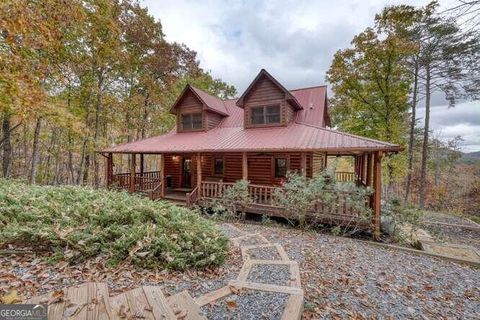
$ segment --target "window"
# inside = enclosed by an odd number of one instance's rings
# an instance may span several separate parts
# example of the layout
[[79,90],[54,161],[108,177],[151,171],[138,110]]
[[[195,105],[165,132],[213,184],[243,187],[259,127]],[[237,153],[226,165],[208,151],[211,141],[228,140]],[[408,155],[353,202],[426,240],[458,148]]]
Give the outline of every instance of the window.
[[223,158],[214,158],[213,161],[213,173],[217,176],[223,176],[223,172],[225,165]]
[[251,110],[251,124],[255,125],[260,124],[271,124],[280,123],[280,105],[272,105],[268,106],[252,107]]
[[200,113],[192,113],[190,114],[181,114],[182,128],[184,130],[201,129],[202,127],[202,114]]
[[275,158],[275,177],[279,178],[286,177],[287,169],[287,159],[285,158]]

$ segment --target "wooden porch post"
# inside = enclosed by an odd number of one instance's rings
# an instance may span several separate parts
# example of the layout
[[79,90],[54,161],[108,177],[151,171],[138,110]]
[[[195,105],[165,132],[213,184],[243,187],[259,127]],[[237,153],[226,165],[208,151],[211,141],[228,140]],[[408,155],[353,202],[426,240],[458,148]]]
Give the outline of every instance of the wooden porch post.
[[361,157],[361,179],[359,179],[363,182],[361,183],[366,182],[366,172],[365,168],[366,162],[366,154],[363,154]]
[[372,186],[372,162],[373,154],[371,153],[369,153],[365,156],[367,156],[367,163],[366,180],[366,185],[370,187]]
[[368,163],[368,153],[365,153],[363,159],[363,180],[365,183],[365,185],[367,185],[366,183],[367,179],[367,175],[368,167],[367,169]]
[[136,155],[137,154],[133,153],[131,155],[131,161],[130,180],[130,190],[128,190],[132,193],[135,192],[135,188],[136,168]]
[[301,154],[301,175],[305,177],[306,177],[306,171],[307,173],[306,169],[307,165],[306,154],[307,153],[303,152]]
[[160,193],[162,198],[164,197],[165,184],[165,176],[164,172],[165,164],[165,154],[161,154],[160,163],[160,175],[161,189]]
[[248,159],[247,154],[248,153],[244,152],[242,154],[242,179],[247,180],[248,180]]
[[144,170],[144,155],[142,152],[140,155],[140,172],[141,176],[143,176]]
[[358,155],[355,155],[354,158],[354,164],[355,180],[356,185],[358,186],[359,184],[360,178],[361,180],[360,173],[360,159]]
[[374,161],[373,184],[374,190],[373,203],[374,227],[374,236],[375,240],[380,240],[381,214],[381,181],[382,177],[381,170],[381,163],[382,153],[378,151],[374,153]]
[[201,186],[202,176],[202,172],[201,157],[201,153],[197,153],[197,162],[196,160],[197,166],[197,186],[199,189],[200,191]]
[[107,159],[106,172],[106,184],[109,189],[112,184],[113,180],[113,155],[112,153],[108,153]]

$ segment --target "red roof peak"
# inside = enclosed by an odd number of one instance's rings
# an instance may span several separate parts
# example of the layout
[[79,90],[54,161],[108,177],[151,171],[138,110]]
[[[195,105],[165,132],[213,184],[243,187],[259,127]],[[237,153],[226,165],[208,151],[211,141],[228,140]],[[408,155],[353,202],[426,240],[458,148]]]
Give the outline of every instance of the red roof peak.
[[307,90],[311,89],[327,87],[327,85],[318,85],[316,86],[303,87],[301,88],[291,89],[289,90],[290,92],[295,91]]
[[182,99],[185,94],[190,91],[203,103],[204,103],[207,109],[213,112],[215,112],[224,116],[228,116],[229,114],[226,109],[223,100],[191,85],[187,84],[175,102],[170,109],[170,112],[174,112],[173,111]]
[[288,90],[269,73],[264,69],[261,69],[257,76],[255,78],[240,97],[238,98],[237,103],[236,101],[237,106],[242,107],[243,105],[243,100],[252,89],[257,81],[259,81],[262,77],[266,77],[270,80],[281,90],[285,93],[287,100],[289,100],[296,109],[303,109],[302,105],[298,102],[294,95]]

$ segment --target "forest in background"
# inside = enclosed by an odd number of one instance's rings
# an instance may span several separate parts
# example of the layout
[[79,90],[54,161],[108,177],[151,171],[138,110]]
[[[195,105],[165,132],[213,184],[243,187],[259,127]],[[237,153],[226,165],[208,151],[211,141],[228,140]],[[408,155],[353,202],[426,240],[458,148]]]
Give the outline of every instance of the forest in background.
[[[98,186],[102,184],[104,169],[103,157],[94,151],[109,145],[131,141],[164,133],[174,126],[174,117],[168,113],[169,107],[187,82],[222,98],[235,97],[236,89],[201,68],[195,51],[182,44],[166,42],[160,21],[155,20],[148,10],[132,0],[44,1],[8,0],[0,3],[0,119],[2,123],[0,142],[3,177],[23,179],[37,184],[70,184]],[[377,15],[371,27],[353,38],[351,47],[336,52],[326,79],[334,94],[330,101],[333,124],[341,130],[406,146],[405,151],[386,160],[384,174],[385,196],[396,197],[424,208],[480,214],[480,161],[465,161],[460,151],[461,137],[444,142],[428,125],[431,96],[437,92],[444,94],[452,107],[459,101],[478,98],[480,90],[479,1],[461,1],[458,6],[441,11],[435,1],[422,8],[402,5],[387,7]],[[426,114],[418,114],[419,105],[425,106]]]
[[464,161],[461,151],[462,137],[456,137],[447,141],[441,138],[440,132],[434,132],[430,126],[432,95],[443,95],[452,109],[459,102],[480,99],[480,1],[460,1],[451,8],[441,8],[436,0],[423,7],[404,5],[387,6],[376,15],[372,26],[354,37],[349,48],[337,51],[327,75],[333,94],[330,103],[332,122],[341,130],[385,141],[396,143],[405,147],[403,152],[384,160],[384,197],[388,199],[395,198],[422,208],[480,215],[480,161]]
[[86,184],[98,186],[103,178],[104,158],[95,151],[108,145],[136,140],[166,132],[172,128],[175,119],[168,113],[168,109],[185,85],[190,83],[220,97],[233,97],[236,90],[200,67],[196,52],[182,44],[167,42],[160,22],[136,2],[128,0],[48,1],[8,0],[0,4],[0,85],[1,89],[0,104],[2,127],[1,147],[2,151],[2,177],[27,179],[30,183],[49,184]]

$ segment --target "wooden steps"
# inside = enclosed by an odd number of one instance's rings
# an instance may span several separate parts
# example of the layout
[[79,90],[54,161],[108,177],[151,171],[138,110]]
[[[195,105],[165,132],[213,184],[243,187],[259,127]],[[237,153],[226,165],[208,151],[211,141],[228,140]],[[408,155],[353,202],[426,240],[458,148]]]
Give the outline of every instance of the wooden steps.
[[182,319],[187,320],[206,320],[207,318],[201,315],[200,307],[186,290],[182,292],[167,298],[163,294],[160,287],[152,286],[143,286],[125,292],[113,297],[109,297],[108,286],[104,283],[91,282],[69,287],[43,295],[34,297],[25,302],[32,304],[48,304],[48,319],[55,319],[122,319],[174,320]]
[[167,300],[168,305],[175,314],[182,319],[191,320],[208,320],[202,313],[199,306],[190,295],[186,290],[182,292],[177,294],[169,297]]

